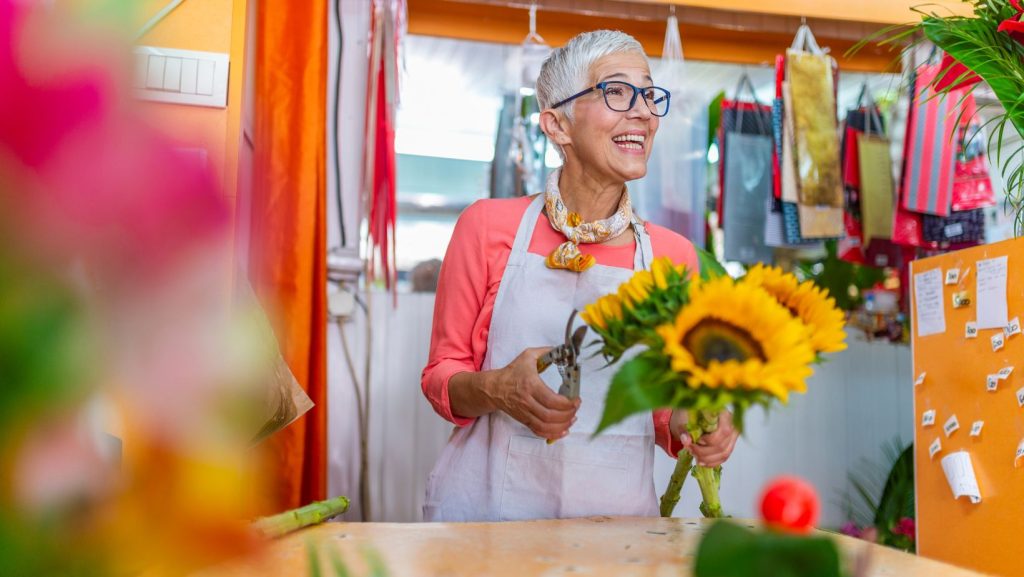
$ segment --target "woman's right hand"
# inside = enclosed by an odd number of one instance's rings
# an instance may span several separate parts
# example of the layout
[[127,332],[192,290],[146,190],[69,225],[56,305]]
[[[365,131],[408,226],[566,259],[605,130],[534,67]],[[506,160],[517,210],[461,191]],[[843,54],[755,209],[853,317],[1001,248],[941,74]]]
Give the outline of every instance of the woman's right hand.
[[543,382],[537,370],[537,360],[551,348],[548,347],[526,349],[506,367],[496,372],[490,394],[496,407],[527,427],[537,436],[546,439],[559,439],[568,434],[569,427],[576,421],[576,412],[581,403],[579,399],[571,400],[553,391]]

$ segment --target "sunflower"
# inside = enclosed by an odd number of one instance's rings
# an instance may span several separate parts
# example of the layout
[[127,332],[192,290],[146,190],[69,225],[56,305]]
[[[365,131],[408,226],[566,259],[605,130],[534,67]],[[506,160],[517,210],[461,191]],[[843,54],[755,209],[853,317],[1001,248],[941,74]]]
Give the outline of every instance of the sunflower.
[[622,320],[623,316],[623,307],[620,298],[614,294],[610,294],[602,297],[593,303],[586,306],[580,316],[583,321],[588,325],[598,330],[603,330],[607,329],[609,322]]
[[655,278],[651,271],[645,270],[637,271],[627,282],[620,284],[618,291],[618,295],[623,306],[630,310],[646,301],[655,285]]
[[759,264],[748,271],[742,282],[763,288],[797,316],[811,330],[811,343],[816,353],[837,352],[846,349],[844,328],[845,320],[843,312],[836,307],[834,298],[829,297],[827,290],[817,287],[811,280],[800,283],[794,275],[785,273],[777,267],[767,267]]
[[691,287],[690,303],[680,311],[674,323],[663,325],[656,330],[665,342],[663,351],[671,360],[672,370],[688,374],[687,381],[690,387],[724,388],[766,392],[786,402],[790,391],[805,392],[805,380],[811,373],[810,363],[814,360],[814,353],[808,341],[806,328],[762,288],[721,277],[704,283],[694,283]]

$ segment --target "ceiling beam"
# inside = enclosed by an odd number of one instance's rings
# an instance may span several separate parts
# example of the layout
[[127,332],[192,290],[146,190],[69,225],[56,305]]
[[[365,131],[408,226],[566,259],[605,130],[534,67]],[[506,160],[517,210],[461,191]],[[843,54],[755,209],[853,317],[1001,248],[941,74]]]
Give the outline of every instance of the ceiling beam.
[[[763,14],[752,14],[703,8],[687,8],[677,11],[685,56],[689,59],[758,65],[773,65],[775,56],[790,45],[801,18]],[[538,0],[537,32],[552,46],[562,45],[579,32],[603,28],[623,30],[638,39],[650,56],[660,56],[665,35],[666,6],[648,2],[613,0]],[[408,0],[410,33],[470,40],[511,44],[521,44],[528,31],[528,0]],[[898,54],[871,44],[849,59],[844,55],[854,44],[878,30],[882,25],[819,19],[808,19],[821,47],[830,47],[842,70],[870,72],[894,71]]]
[[750,13],[763,13],[781,16],[817,18],[878,24],[900,24],[919,21],[921,16],[912,9],[916,7],[942,15],[954,14],[967,16],[973,12],[970,4],[961,0],[856,0],[780,0],[768,2],[761,0],[624,0],[630,3],[699,7]]

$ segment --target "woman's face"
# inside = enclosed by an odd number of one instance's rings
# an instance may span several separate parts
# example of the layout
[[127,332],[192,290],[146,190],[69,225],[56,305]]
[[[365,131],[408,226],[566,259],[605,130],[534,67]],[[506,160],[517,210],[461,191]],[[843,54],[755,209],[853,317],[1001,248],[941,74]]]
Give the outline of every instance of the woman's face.
[[[573,119],[567,129],[571,144],[564,147],[568,162],[577,161],[587,172],[603,181],[622,182],[638,179],[646,175],[647,163],[660,119],[652,114],[642,97],[638,95],[631,110],[622,113],[607,108],[602,91],[596,90],[574,101]],[[627,82],[641,88],[651,86],[652,80],[646,59],[637,53],[622,53],[604,56],[591,66],[590,86],[604,81],[615,80]]]

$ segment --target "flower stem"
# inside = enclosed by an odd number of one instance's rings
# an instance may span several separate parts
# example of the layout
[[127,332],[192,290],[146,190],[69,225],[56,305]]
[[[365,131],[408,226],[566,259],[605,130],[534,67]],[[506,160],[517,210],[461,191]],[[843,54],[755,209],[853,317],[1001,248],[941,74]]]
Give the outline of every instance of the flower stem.
[[[710,468],[698,465],[693,468],[692,474],[697,480],[702,496],[702,502],[700,506],[701,513],[707,518],[719,518],[724,517],[719,495],[721,472],[721,467]],[[719,413],[704,410],[690,412],[690,422],[695,422],[696,435],[691,429],[692,441],[697,442],[701,435],[713,433],[718,427]]]
[[681,450],[677,456],[677,462],[665,492],[661,498],[660,503],[660,516],[667,518],[672,516],[674,509],[680,499],[682,487],[692,468],[694,459],[692,454],[685,450]]
[[696,478],[702,494],[703,500],[700,506],[700,510],[705,518],[722,518],[724,515],[719,496],[719,490],[721,474],[721,468],[717,467],[713,468],[698,466],[693,468],[693,476]]
[[[688,472],[696,478],[702,495],[701,512],[707,518],[719,518],[724,516],[719,494],[721,467],[711,468],[693,465],[693,455],[682,450],[677,459],[677,463],[665,493],[660,500],[660,513],[662,517],[670,517],[680,498],[681,490]],[[718,412],[702,410],[689,412],[687,430],[695,444],[702,435],[714,432],[718,426]]]

